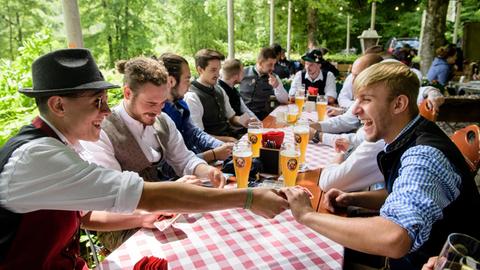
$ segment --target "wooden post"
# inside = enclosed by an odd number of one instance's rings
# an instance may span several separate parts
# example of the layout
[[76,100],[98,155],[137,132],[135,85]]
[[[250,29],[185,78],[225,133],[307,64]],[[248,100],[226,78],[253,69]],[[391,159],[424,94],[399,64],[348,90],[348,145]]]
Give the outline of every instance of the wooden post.
[[350,54],[350,15],[347,15],[347,26],[346,43],[346,54]]
[[274,19],[275,15],[274,8],[274,0],[270,0],[270,44],[273,44],[274,42]]
[[234,5],[233,0],[227,0],[227,8],[228,28],[228,58],[231,59],[235,58],[234,37]]
[[290,0],[288,2],[288,12],[287,37],[287,46],[286,53],[287,59],[290,59],[291,41],[291,26],[292,8],[292,1]]
[[65,30],[66,28],[67,40],[68,48],[83,48],[83,40],[79,12],[78,5],[76,0],[62,0],[64,14]]

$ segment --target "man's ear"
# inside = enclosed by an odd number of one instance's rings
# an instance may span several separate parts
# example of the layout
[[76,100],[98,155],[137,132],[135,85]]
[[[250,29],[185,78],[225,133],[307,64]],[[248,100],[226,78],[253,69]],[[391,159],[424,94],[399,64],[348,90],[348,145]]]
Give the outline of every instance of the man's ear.
[[126,100],[130,100],[132,98],[133,94],[132,90],[131,89],[128,85],[124,85],[123,87],[123,91],[124,97]]
[[394,101],[394,113],[398,114],[408,110],[409,102],[410,102],[407,96],[405,95],[400,95],[396,97]]
[[62,97],[58,96],[51,96],[53,97],[49,97],[47,101],[47,106],[48,106],[50,111],[55,115],[59,116],[60,115],[64,115],[65,111],[64,106],[64,102]]
[[174,88],[175,87],[177,83],[176,79],[172,76],[169,75],[168,78],[168,83],[169,83],[171,88]]
[[204,71],[204,69],[199,66],[196,66],[196,70],[199,75],[201,75]]

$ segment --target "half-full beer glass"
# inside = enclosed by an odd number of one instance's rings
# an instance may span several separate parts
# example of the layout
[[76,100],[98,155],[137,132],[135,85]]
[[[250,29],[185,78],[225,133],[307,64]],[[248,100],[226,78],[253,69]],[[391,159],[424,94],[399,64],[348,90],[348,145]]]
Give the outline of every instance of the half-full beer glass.
[[235,172],[237,183],[237,188],[244,188],[248,187],[248,180],[252,162],[252,151],[250,142],[242,140],[235,143],[232,154],[233,158]]
[[297,105],[299,114],[301,114],[303,107],[305,103],[305,89],[303,88],[299,89],[297,89],[295,96],[295,104]]
[[282,144],[280,155],[280,166],[283,178],[284,178],[284,186],[295,186],[299,167],[300,152],[298,148],[295,144],[286,142]]
[[250,122],[248,125],[248,137],[249,141],[251,144],[253,155],[253,157],[259,157],[259,151],[262,143],[263,131],[263,126],[262,122],[258,121],[254,121],[256,122]]
[[294,124],[297,120],[299,113],[298,108],[296,105],[290,104],[287,108],[287,123],[290,124]]
[[327,100],[325,96],[323,95],[318,95],[317,97],[316,106],[318,121],[323,121],[325,117],[327,108]]
[[295,145],[300,149],[300,167],[301,171],[306,169],[306,165],[305,164],[307,147],[309,139],[309,124],[307,120],[303,119],[299,119],[293,128]]

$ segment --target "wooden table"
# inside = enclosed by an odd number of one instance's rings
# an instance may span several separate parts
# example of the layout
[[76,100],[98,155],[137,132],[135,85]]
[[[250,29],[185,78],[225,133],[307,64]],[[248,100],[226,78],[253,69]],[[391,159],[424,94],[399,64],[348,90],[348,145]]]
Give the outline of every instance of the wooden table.
[[445,98],[445,102],[440,108],[438,116],[436,121],[453,122],[480,122],[480,96],[451,96]]

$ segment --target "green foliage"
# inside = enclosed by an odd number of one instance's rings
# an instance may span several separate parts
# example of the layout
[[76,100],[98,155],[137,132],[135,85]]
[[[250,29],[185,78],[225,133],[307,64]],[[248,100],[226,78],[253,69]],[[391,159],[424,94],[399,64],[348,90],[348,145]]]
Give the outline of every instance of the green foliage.
[[0,131],[0,145],[4,144],[8,138],[15,134],[21,126],[29,123],[37,113],[34,99],[26,97],[18,92],[18,89],[23,87],[27,88],[32,86],[31,73],[31,64],[37,57],[53,49],[51,33],[46,29],[35,34],[23,42],[23,46],[18,48],[19,55],[14,61],[8,60],[0,60],[0,88],[3,92],[0,98],[0,125],[2,128]]
[[348,54],[350,55],[342,54],[327,54],[325,57],[325,59],[331,62],[335,62],[339,63],[350,64],[354,62],[359,56],[360,55]]

